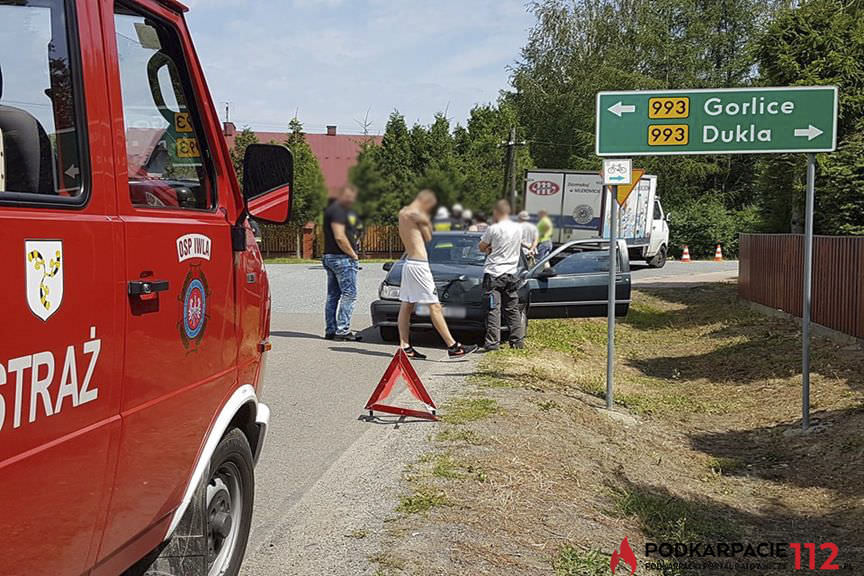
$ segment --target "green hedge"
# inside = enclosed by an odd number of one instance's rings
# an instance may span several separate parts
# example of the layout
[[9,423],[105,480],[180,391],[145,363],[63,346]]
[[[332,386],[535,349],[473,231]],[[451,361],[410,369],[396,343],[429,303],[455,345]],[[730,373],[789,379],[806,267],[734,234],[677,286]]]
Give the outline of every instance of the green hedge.
[[761,223],[757,207],[749,207],[739,211],[729,211],[719,199],[704,198],[670,214],[669,220],[670,232],[670,253],[677,257],[681,255],[684,245],[688,246],[692,259],[713,257],[718,244],[722,245],[724,257],[731,258],[738,257],[738,233],[759,231]]

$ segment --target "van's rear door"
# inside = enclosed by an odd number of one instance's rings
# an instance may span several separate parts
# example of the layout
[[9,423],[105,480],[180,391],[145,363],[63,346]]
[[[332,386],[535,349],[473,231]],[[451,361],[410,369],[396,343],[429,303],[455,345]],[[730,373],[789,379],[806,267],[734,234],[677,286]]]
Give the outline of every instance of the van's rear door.
[[0,327],[0,574],[7,576],[77,576],[86,572],[95,560],[104,515],[110,498],[119,429],[120,378],[123,346],[122,315],[126,297],[122,291],[123,237],[116,213],[110,133],[104,120],[107,114],[106,77],[100,51],[102,41],[94,2],[72,2],[60,0],[0,0],[0,134],[5,154],[0,158],[6,178],[0,191],[0,259],[4,266],[0,294],[4,312]]

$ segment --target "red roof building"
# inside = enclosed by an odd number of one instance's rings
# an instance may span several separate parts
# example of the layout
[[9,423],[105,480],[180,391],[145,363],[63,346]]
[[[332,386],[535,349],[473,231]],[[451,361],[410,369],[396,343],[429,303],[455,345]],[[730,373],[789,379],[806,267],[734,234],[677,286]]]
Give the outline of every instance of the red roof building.
[[[363,143],[370,140],[380,145],[382,137],[378,136],[346,135],[338,134],[336,126],[327,126],[327,134],[304,134],[311,150],[318,160],[321,169],[327,186],[330,191],[338,190],[348,183],[349,169],[355,165]],[[287,132],[261,132],[255,131],[256,135],[260,143],[283,142],[287,137]],[[234,141],[237,131],[233,123],[225,123],[224,132],[229,148],[233,147]]]

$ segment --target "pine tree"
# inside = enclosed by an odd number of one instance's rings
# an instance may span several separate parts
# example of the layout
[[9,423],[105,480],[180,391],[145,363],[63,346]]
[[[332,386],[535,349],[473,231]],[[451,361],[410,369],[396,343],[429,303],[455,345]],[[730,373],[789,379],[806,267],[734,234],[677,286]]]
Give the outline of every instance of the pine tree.
[[243,162],[247,147],[251,144],[255,144],[259,143],[258,139],[255,133],[247,126],[237,134],[234,140],[234,145],[230,151],[230,157],[236,173],[238,180],[242,188],[243,180]]
[[295,185],[292,210],[292,221],[298,224],[303,224],[310,221],[317,221],[322,214],[326,203],[327,187],[317,159],[306,141],[302,125],[298,118],[293,118],[290,124],[291,131],[284,142],[292,151],[294,159],[294,175]]

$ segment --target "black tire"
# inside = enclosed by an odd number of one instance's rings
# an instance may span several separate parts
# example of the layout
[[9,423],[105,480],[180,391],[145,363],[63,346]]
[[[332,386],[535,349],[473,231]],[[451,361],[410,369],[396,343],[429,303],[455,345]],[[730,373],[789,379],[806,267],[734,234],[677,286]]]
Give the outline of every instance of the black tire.
[[[246,436],[238,429],[232,429],[221,440],[210,461],[205,497],[206,501],[208,561],[209,576],[237,576],[244,557],[252,521],[254,497],[254,469],[253,456]],[[227,514],[232,517],[230,528],[225,529],[225,522],[219,523],[219,514]],[[222,547],[229,545],[230,549],[226,550]],[[241,502],[236,503],[239,494]],[[223,538],[226,531],[230,534]]]
[[399,340],[398,328],[391,326],[379,326],[379,333],[382,340],[386,342],[395,342]]
[[658,269],[664,267],[666,263],[667,259],[667,248],[664,244],[658,251],[648,262],[649,267]]

